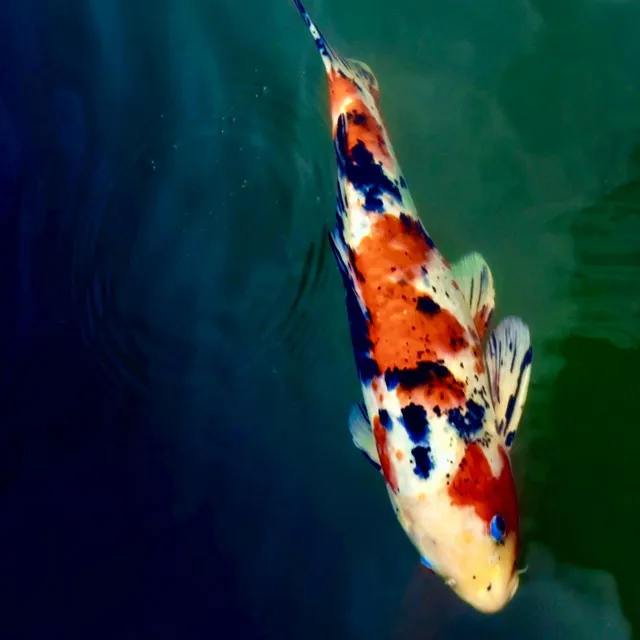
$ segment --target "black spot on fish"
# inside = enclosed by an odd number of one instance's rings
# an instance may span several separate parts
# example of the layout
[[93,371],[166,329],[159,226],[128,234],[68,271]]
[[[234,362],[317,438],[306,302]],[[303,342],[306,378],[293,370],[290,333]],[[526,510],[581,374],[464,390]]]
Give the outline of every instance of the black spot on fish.
[[466,404],[466,412],[463,413],[459,408],[454,408],[449,411],[448,416],[449,423],[453,426],[464,439],[467,440],[482,429],[485,412],[485,408],[472,400],[468,400]]
[[[515,393],[509,397],[507,408],[505,414],[505,427],[508,427],[513,416],[513,413],[515,409],[515,402],[521,386],[523,376],[529,366],[531,365],[533,352],[532,347],[529,347],[523,359],[520,369]],[[513,364],[512,369],[513,371]]]
[[333,234],[329,234],[330,243],[343,280],[348,318],[356,366],[360,380],[364,383],[369,383],[374,376],[380,375],[378,365],[371,356],[372,343],[370,339],[367,314],[363,310],[360,304],[356,293],[355,286],[349,271],[349,267],[344,261],[337,244],[342,241]]
[[427,296],[420,296],[417,301],[417,310],[427,315],[435,315],[440,311],[440,307],[431,297]]
[[493,318],[494,312],[495,309],[492,308],[489,312],[489,313],[486,320],[485,327],[487,327],[490,325]]
[[[346,160],[344,164],[345,175],[355,188],[363,194],[365,198],[364,206],[367,211],[382,213],[384,209],[382,195],[387,193],[399,202],[403,202],[399,189],[386,175],[380,163],[376,162],[373,154],[369,151],[364,143],[360,140],[352,147],[349,154],[346,150],[346,125],[343,124],[343,130],[338,129],[335,137],[344,136],[344,140],[337,145],[342,155]],[[340,115],[338,124],[340,128],[340,117],[344,121],[344,115]]]
[[308,28],[311,24],[311,21],[309,16],[305,9],[300,1],[301,0],[294,0],[294,2],[296,6],[303,18],[305,23]]
[[361,126],[366,126],[368,119],[366,114],[355,110],[348,112],[348,121],[356,125]]
[[411,389],[440,380],[450,379],[455,380],[447,367],[441,364],[427,361],[428,362],[420,362],[415,369],[393,369],[385,372],[385,381],[389,390],[393,390],[399,385],[406,389]]
[[512,360],[510,367],[510,372],[513,373],[515,365],[515,363],[517,352],[513,347],[512,341],[509,345],[509,350],[514,352],[513,353]]
[[435,245],[432,240],[426,232],[422,224],[419,220],[412,217],[402,212],[400,219],[408,233],[412,235],[423,239],[429,248],[433,249]]
[[419,478],[427,479],[433,466],[430,454],[430,448],[422,446],[415,446],[411,452],[415,462],[414,472]]
[[412,403],[402,408],[401,411],[404,425],[412,441],[415,443],[423,442],[427,436],[428,432],[428,424],[426,412],[422,406]]
[[338,118],[336,126],[336,131],[334,144],[338,171],[339,176],[345,176],[347,172],[347,165],[348,147],[346,129],[346,119],[344,114],[341,114]]
[[391,427],[391,422],[390,417],[387,411],[383,409],[381,409],[378,413],[380,421],[382,425],[385,429],[389,429],[390,425]]
[[513,416],[513,412],[515,408],[515,404],[516,398],[513,394],[509,398],[505,414],[505,419],[506,423],[505,426],[509,424]]

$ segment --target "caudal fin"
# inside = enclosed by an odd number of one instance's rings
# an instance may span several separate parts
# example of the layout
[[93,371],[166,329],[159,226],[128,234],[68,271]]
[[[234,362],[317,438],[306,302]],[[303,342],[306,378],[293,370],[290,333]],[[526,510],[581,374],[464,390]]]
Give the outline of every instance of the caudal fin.
[[314,39],[317,48],[322,58],[327,74],[340,63],[346,67],[346,62],[328,43],[320,31],[311,19],[304,6],[300,0],[293,0],[298,10]]

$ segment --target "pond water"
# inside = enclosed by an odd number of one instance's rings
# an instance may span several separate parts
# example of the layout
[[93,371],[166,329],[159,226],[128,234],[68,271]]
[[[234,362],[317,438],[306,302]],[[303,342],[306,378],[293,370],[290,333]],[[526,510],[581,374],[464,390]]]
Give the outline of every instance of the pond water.
[[334,218],[335,176],[326,82],[321,62],[292,2],[248,0],[86,0],[61,4],[25,0],[0,5],[0,313],[0,583],[4,597],[2,638],[205,638],[231,627],[239,636],[271,638],[630,638],[640,630],[640,591],[635,558],[639,435],[635,394],[640,335],[640,7],[632,2],[585,0],[515,2],[308,0],[307,9],[340,53],[368,62],[380,80],[382,112],[422,220],[449,261],[475,249],[485,256],[494,274],[498,318],[518,314],[530,325],[536,354],[528,400],[513,454],[520,500],[526,573],[516,599],[498,616],[477,615],[423,569],[396,520],[381,481],[352,446],[346,423],[350,405],[361,397],[350,345],[343,290],[326,237]]

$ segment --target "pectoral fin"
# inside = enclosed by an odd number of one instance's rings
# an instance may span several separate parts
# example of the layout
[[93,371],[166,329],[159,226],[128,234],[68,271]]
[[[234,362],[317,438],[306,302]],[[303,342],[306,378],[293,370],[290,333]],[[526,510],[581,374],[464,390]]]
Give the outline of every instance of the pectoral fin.
[[482,256],[476,251],[463,257],[451,267],[452,274],[470,309],[478,335],[482,339],[490,322],[495,306],[495,294],[491,270]]
[[423,556],[421,556],[420,559],[421,564],[434,574],[435,572],[432,563]]
[[376,469],[380,470],[381,468],[374,437],[372,431],[371,425],[368,418],[366,409],[362,403],[357,403],[352,406],[349,416],[348,422],[353,441],[355,445],[365,456]]
[[485,358],[496,419],[498,436],[502,438],[507,448],[511,447],[520,420],[527,395],[533,355],[528,326],[518,317],[507,317],[499,324],[489,337],[485,353]]

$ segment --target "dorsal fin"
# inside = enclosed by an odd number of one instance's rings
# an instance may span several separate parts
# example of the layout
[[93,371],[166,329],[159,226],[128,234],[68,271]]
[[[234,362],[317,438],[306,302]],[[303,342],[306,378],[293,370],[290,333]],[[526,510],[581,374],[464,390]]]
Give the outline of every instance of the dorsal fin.
[[464,256],[451,267],[452,274],[469,306],[479,337],[482,339],[490,322],[495,306],[495,294],[491,270],[483,257],[478,252],[473,252]]
[[375,441],[365,406],[361,403],[356,403],[351,407],[348,422],[353,441],[356,447],[361,451],[374,467],[380,471],[381,467]]
[[490,335],[485,352],[485,357],[492,399],[496,416],[496,431],[507,447],[511,447],[520,420],[527,395],[533,355],[528,326],[519,318],[509,317],[503,320]]

